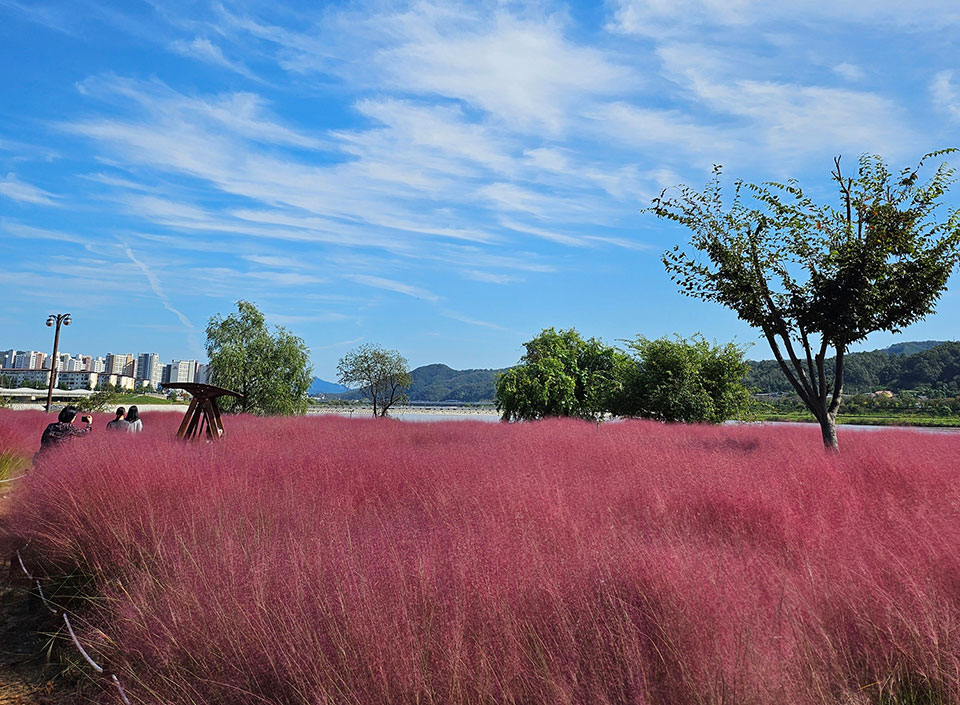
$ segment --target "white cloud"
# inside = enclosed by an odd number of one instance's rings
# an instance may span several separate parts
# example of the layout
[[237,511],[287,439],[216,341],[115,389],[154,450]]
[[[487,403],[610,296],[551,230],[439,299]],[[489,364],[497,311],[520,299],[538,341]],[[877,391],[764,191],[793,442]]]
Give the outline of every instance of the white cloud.
[[340,341],[321,346],[314,346],[310,349],[316,351],[328,350],[358,344],[365,340],[364,335],[353,339]]
[[503,284],[513,283],[522,281],[522,278],[512,275],[491,273],[486,271],[468,269],[461,272],[464,278],[484,283]]
[[204,37],[195,37],[192,41],[176,40],[170,44],[170,49],[176,53],[188,57],[197,59],[216,66],[222,67],[251,79],[256,79],[255,75],[245,66],[240,62],[232,61],[225,57],[220,47],[214,44],[208,39]]
[[821,0],[792,0],[788,2],[770,2],[766,0],[613,0],[614,14],[610,28],[618,32],[655,37],[673,36],[692,33],[695,29],[707,26],[722,27],[743,27],[767,24],[782,26],[787,23],[820,29],[826,21],[839,25],[865,24],[917,31],[937,31],[960,24],[960,9],[940,0],[918,0],[908,3],[897,0],[834,0],[828,3]]
[[8,173],[4,179],[0,179],[0,195],[22,203],[57,207],[61,205],[57,202],[58,196],[35,186],[19,180],[14,173]]
[[32,240],[38,240],[43,239],[70,243],[80,245],[87,245],[90,240],[79,235],[30,226],[15,222],[8,221],[4,218],[0,220],[0,227],[8,234],[15,237]]
[[470,325],[488,328],[500,331],[505,331],[508,329],[493,323],[468,317],[463,314],[453,310],[446,309],[441,311],[442,316]]
[[854,64],[843,62],[832,67],[832,69],[836,74],[845,79],[852,82],[860,81],[865,77],[865,73],[862,68]]
[[196,328],[185,314],[173,306],[169,298],[162,287],[155,271],[146,265],[134,255],[130,247],[125,245],[124,250],[130,261],[140,270],[154,294],[160,301],[164,308],[175,315],[183,325],[186,330],[191,346],[195,351],[201,349],[196,336]]
[[949,114],[955,120],[960,119],[960,91],[958,91],[953,81],[953,75],[952,71],[942,71],[937,73],[931,82],[930,89],[935,104]]
[[660,47],[658,51],[668,76],[687,91],[698,103],[719,115],[740,120],[733,128],[741,144],[750,144],[756,156],[773,155],[789,159],[803,158],[811,153],[850,151],[857,153],[868,151],[898,156],[919,142],[919,136],[908,126],[906,111],[889,98],[874,93],[787,82],[740,78],[717,51],[700,45],[673,44]]
[[386,125],[389,130],[379,134],[384,140],[371,141],[371,130],[359,133],[341,132],[340,136],[349,141],[364,153],[384,146],[386,141],[394,151],[403,144],[415,147],[417,161],[423,164],[425,153],[435,152],[443,156],[439,162],[439,169],[448,173],[453,172],[450,160],[461,165],[460,175],[476,175],[478,167],[501,173],[509,173],[515,171],[515,159],[508,154],[504,139],[494,135],[491,129],[481,123],[468,121],[459,106],[439,105],[424,105],[402,100],[366,99],[359,102],[356,107],[359,112]]
[[437,301],[441,298],[433,293],[422,288],[397,281],[377,276],[353,274],[354,275],[345,275],[345,278],[363,285],[386,290],[429,301]]
[[[490,113],[522,130],[547,130],[554,133],[560,132],[569,124],[568,113],[597,96],[616,94],[637,83],[636,75],[612,60],[600,50],[575,44],[564,36],[561,24],[554,19],[538,22],[523,21],[506,13],[498,13],[491,19],[475,17],[447,25],[430,13],[406,15],[404,40],[396,47],[383,50],[377,55],[377,62],[388,78],[404,90],[459,99]],[[464,28],[480,25],[475,31]]]
[[282,314],[270,312],[264,312],[264,316],[269,322],[280,325],[288,325],[304,323],[327,322],[333,322],[349,320],[348,316],[338,313],[332,312],[328,312],[312,314]]

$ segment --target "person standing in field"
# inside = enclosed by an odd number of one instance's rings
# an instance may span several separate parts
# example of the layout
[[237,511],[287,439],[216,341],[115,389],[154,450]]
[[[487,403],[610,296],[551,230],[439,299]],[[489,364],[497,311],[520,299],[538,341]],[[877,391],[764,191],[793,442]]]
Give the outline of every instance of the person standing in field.
[[89,434],[92,429],[92,416],[84,415],[81,419],[85,426],[80,428],[73,424],[78,411],[76,406],[70,405],[63,408],[58,415],[58,421],[47,426],[42,435],[40,449],[34,459],[39,457],[51,448],[59,446],[69,439]]
[[138,406],[131,406],[126,415],[126,419],[124,423],[127,425],[125,430],[130,433],[138,433],[142,431],[142,422],[139,417]]
[[128,422],[124,420],[126,413],[124,407],[119,407],[116,411],[116,418],[106,424],[106,429],[112,431],[125,430]]

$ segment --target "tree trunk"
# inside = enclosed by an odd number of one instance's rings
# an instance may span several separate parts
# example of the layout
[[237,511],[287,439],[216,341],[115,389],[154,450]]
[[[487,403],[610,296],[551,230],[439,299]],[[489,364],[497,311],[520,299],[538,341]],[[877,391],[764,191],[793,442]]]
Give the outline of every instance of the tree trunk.
[[839,452],[839,448],[836,430],[835,414],[829,413],[825,413],[820,418],[820,424],[824,446],[826,450],[834,452]]

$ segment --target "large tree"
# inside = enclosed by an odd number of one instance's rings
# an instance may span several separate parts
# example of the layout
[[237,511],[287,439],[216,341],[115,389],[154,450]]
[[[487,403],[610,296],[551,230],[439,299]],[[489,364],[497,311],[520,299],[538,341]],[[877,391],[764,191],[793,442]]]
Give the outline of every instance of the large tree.
[[532,420],[547,417],[566,416],[598,420],[609,410],[613,397],[620,393],[625,365],[630,361],[626,355],[594,338],[585,339],[575,330],[556,330],[550,327],[525,344],[526,351],[517,366],[504,372],[496,382],[496,406],[505,421],[516,420]]
[[744,382],[749,369],[744,357],[744,348],[733,343],[713,345],[700,335],[690,340],[665,337],[653,340],[638,335],[635,340],[626,343],[632,354],[632,364],[627,366],[622,392],[611,409],[616,415],[656,419],[669,422],[700,422],[719,423],[742,415],[750,404],[750,393]]
[[303,340],[277,325],[271,333],[263,315],[252,302],[237,301],[237,311],[224,318],[218,314],[210,319],[206,330],[208,354],[212,371],[212,383],[238,392],[243,395],[242,401],[226,397],[220,398],[225,410],[268,415],[301,414],[307,410],[307,391],[312,379],[308,348]]
[[412,383],[408,362],[398,351],[384,349],[377,345],[364,344],[344,356],[338,363],[339,382],[347,386],[358,388],[372,403],[374,416],[385,417],[390,407],[407,399],[406,391]]
[[[958,211],[943,213],[942,200],[952,180],[953,170],[943,163],[924,181],[919,175],[926,161],[947,152],[926,154],[917,166],[893,174],[879,157],[864,155],[853,177],[843,173],[839,156],[830,175],[839,195],[836,206],[819,203],[805,193],[797,182],[751,184],[735,181],[731,204],[725,208],[720,167],[702,192],[682,185],[673,193],[663,192],[648,211],[689,228],[694,255],[677,246],[664,254],[664,265],[685,294],[729,307],[742,319],[761,330],[786,378],[820,425],[826,448],[838,449],[835,421],[842,399],[844,355],[850,346],[876,331],[898,331],[931,313],[957,261],[960,238]],[[833,364],[827,367],[827,353],[833,349]]]

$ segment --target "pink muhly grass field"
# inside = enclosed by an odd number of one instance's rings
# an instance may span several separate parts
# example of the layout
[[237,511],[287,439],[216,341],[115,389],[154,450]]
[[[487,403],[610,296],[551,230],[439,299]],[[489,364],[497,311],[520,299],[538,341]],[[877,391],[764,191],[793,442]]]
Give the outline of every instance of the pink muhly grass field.
[[[6,525],[33,565],[53,575],[83,574],[97,600],[72,602],[86,620],[81,638],[117,672],[135,702],[181,703],[534,704],[845,703],[960,702],[960,484],[957,479],[960,436],[898,431],[844,433],[840,458],[825,455],[817,429],[789,427],[707,427],[631,422],[602,425],[560,420],[511,425],[459,422],[422,424],[329,417],[267,419],[228,417],[224,442],[186,444],[173,438],[179,414],[147,414],[138,436],[107,435],[98,416],[96,434],[56,453],[20,483]],[[0,443],[19,438],[28,423],[36,447],[44,418],[0,411]]]

